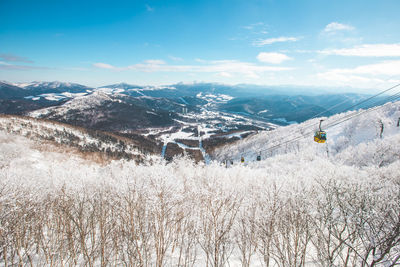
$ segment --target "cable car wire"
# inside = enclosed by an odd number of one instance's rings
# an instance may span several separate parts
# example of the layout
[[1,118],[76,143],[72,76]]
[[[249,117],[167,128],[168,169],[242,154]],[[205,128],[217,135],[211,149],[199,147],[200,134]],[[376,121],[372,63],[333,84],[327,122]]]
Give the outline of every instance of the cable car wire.
[[[363,110],[357,114],[356,114],[353,116],[348,117],[338,122],[334,122],[325,127],[328,128],[329,128],[337,125],[341,123],[349,120],[368,112],[376,110],[382,107],[383,106],[375,106],[375,107],[365,110]],[[400,98],[400,92],[392,96],[384,102],[390,102],[397,99],[398,98]]]
[[[393,86],[367,98],[351,106],[346,108],[339,112],[337,113],[343,113],[349,111],[354,108],[371,100],[379,96],[396,88],[400,86],[400,83]],[[309,119],[308,119],[303,128],[293,132],[295,133],[293,134],[304,132],[304,129],[314,127],[314,122],[308,122],[311,120],[327,112],[332,110],[332,109],[345,103],[349,101],[349,99],[337,104],[330,108],[315,115]],[[377,105],[377,102],[374,102],[371,106],[371,107]],[[354,114],[348,114],[350,115],[345,115],[347,116],[351,116]],[[278,141],[279,139],[278,137],[278,139],[273,141]],[[249,153],[245,153],[244,155],[248,154]],[[282,138],[279,140],[283,140]],[[388,102],[387,100],[384,101]]]
[[[381,108],[383,106],[376,106],[371,108],[354,112],[356,113],[349,114],[335,121],[331,122],[323,128],[327,129],[359,116],[371,111]],[[315,131],[303,132],[310,127],[306,127],[297,131],[302,131],[302,135],[289,140],[284,142],[279,143],[276,145],[260,150],[260,155],[261,152],[270,151],[282,146],[302,139],[313,133]],[[400,83],[395,85],[368,98],[347,108],[347,111],[366,102],[395,88],[399,87]],[[373,103],[372,107],[379,101],[383,104],[395,100],[400,97],[400,92],[397,93],[388,97],[383,100],[379,100]],[[255,152],[249,151],[250,152],[241,153],[241,157],[250,154]],[[333,108],[327,110],[331,110]],[[319,114],[315,115],[316,116]]]

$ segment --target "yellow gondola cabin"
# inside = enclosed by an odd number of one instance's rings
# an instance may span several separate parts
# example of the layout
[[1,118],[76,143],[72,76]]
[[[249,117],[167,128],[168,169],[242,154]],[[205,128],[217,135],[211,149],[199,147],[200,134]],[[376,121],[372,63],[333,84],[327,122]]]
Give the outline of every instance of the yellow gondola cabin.
[[326,134],[326,132],[324,131],[322,131],[321,126],[323,120],[320,120],[319,129],[319,131],[316,131],[314,137],[314,141],[318,143],[325,143],[327,139]]
[[315,142],[320,143],[325,143],[326,141],[326,132],[324,131],[317,131],[316,133],[315,131],[314,140]]

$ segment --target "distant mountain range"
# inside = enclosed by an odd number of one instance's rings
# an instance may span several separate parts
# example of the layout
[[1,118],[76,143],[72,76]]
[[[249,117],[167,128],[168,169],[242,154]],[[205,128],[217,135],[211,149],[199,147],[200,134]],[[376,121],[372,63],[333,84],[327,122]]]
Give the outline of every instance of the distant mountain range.
[[[199,83],[187,84],[181,83],[165,86],[144,86],[121,83],[94,88],[74,83],[50,82],[13,83],[0,82],[0,100],[2,104],[0,113],[21,114],[42,108],[61,105],[75,98],[90,95],[96,92],[101,92],[107,95],[123,97],[119,101],[125,102],[131,106],[135,106],[134,111],[139,106],[144,110],[170,112],[181,112],[183,106],[187,107],[189,111],[198,111],[205,105],[214,110],[240,114],[274,122],[290,121],[301,122],[319,113],[325,112],[325,116],[331,115],[344,110],[356,102],[368,96],[364,95],[351,93],[341,94],[316,94],[320,89],[310,88],[307,94],[294,94],[295,91],[305,91],[305,88],[284,88],[242,84],[233,86],[213,83]],[[121,109],[121,105],[114,105]],[[368,107],[369,102],[363,107]]]
[[[161,116],[159,120],[155,118],[148,118],[155,123],[136,123],[136,127],[131,124],[136,120],[121,120],[132,125],[127,128],[136,128],[158,125],[163,126],[171,124],[170,120],[161,113],[181,113],[184,106],[187,112],[195,112],[199,113],[202,108],[236,114],[280,124],[287,122],[301,122],[318,114],[331,115],[344,110],[367,96],[359,94],[328,94],[314,95],[318,90],[311,88],[307,94],[293,94],[293,88],[285,88],[250,85],[238,85],[234,86],[212,83],[199,83],[187,84],[181,83],[165,86],[142,86],[123,83],[115,84],[94,88],[74,83],[48,82],[14,83],[0,82],[0,113],[24,115],[32,111],[44,108],[62,106],[63,114],[66,114],[68,109],[69,118],[61,118],[55,108],[42,112],[42,116],[69,122],[75,118],[79,117],[80,107],[72,103],[65,103],[78,98],[81,104],[87,100],[89,105],[92,97],[81,98],[93,94],[93,100],[101,93],[109,97],[109,101],[105,101],[105,105],[88,108],[94,111],[101,108],[109,114],[121,113],[121,117],[126,117],[123,113],[144,118],[143,113]],[[112,98],[118,98],[118,100],[110,100]],[[114,120],[116,116],[109,116]],[[365,107],[372,103],[366,103]]]

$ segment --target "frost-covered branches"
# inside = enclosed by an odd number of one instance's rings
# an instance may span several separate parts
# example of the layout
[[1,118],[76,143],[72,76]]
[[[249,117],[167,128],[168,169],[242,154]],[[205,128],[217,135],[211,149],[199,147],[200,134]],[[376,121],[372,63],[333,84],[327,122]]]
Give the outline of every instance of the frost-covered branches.
[[75,265],[98,266],[120,265],[135,266],[250,266],[257,264],[268,266],[389,266],[400,263],[399,213],[400,205],[399,161],[382,168],[359,169],[348,167],[337,168],[327,161],[315,161],[306,168],[301,164],[284,169],[278,169],[267,166],[263,169],[252,169],[248,167],[225,168],[218,165],[203,166],[194,164],[184,158],[167,165],[139,166],[126,162],[117,162],[102,167],[95,165],[79,165],[79,170],[71,168],[69,159],[60,163],[52,162],[53,174],[45,176],[45,171],[31,171],[38,165],[26,165],[23,172],[11,164],[0,171],[0,253],[2,265]]

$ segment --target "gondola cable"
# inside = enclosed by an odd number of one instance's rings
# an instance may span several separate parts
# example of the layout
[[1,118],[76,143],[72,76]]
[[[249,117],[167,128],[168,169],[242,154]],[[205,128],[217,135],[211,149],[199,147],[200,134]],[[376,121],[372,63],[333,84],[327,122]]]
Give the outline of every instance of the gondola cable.
[[[374,110],[381,108],[383,106],[379,106],[365,110],[362,110],[345,116],[337,120],[332,122],[325,127],[326,129],[332,127],[356,117],[368,112]],[[259,151],[261,152],[270,151],[268,150],[273,150],[283,145],[291,143],[302,139],[306,137],[312,133],[312,130],[311,132],[303,133],[302,135],[287,141],[278,144],[268,148]],[[400,86],[400,84],[391,87],[354,105],[348,108],[349,109],[353,108],[370,100],[388,91]],[[390,96],[382,101],[380,101],[384,103],[389,102],[395,100],[400,97],[400,92],[399,92],[395,94],[391,96]],[[249,152],[245,153],[241,153],[243,158],[245,154],[246,155],[252,153],[250,150]],[[303,132],[306,128],[307,129],[311,127],[307,127],[302,129]],[[373,103],[376,104],[377,102]]]
[[[371,100],[400,86],[400,83],[399,83],[374,95],[355,104],[341,111],[340,113],[343,113],[349,111],[354,108]],[[311,118],[307,121],[309,121],[331,110],[337,106],[341,105],[349,101],[347,100],[346,100],[326,110],[315,115]],[[299,133],[303,135],[305,135],[302,132],[307,129],[315,126],[312,122],[308,125],[305,125],[302,129],[295,131],[294,134]],[[377,105],[377,102],[375,102],[370,106],[374,106]],[[349,114],[344,116],[348,117],[346,116],[351,116],[354,114]],[[384,101],[388,102],[392,100],[384,100]],[[273,141],[279,141],[284,139],[276,140]],[[247,154],[249,153],[244,153]]]

